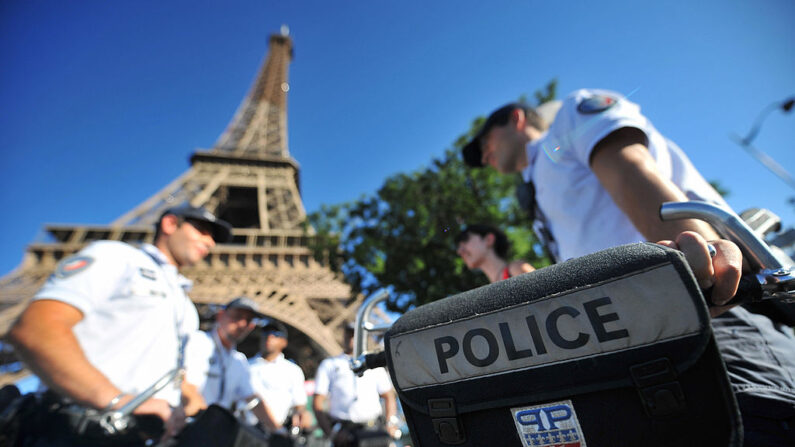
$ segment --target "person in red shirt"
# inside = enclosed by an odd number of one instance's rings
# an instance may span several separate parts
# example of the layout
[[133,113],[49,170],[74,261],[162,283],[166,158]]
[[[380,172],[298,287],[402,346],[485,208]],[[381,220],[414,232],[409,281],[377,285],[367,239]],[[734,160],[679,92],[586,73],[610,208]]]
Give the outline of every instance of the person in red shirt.
[[481,270],[492,283],[535,270],[533,266],[523,260],[507,261],[510,244],[506,235],[499,229],[493,226],[485,224],[474,224],[465,228],[456,238],[457,252],[470,270]]

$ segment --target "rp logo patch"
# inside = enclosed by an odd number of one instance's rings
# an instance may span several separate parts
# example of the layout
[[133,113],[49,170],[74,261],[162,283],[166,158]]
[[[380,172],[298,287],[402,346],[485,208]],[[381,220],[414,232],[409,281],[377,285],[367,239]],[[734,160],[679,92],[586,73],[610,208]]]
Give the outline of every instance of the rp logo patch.
[[587,114],[593,114],[601,112],[613,106],[617,103],[617,99],[613,97],[605,95],[595,95],[584,99],[578,104],[577,109],[580,113]]
[[55,271],[55,275],[60,278],[66,278],[82,271],[88,268],[93,263],[94,259],[88,256],[72,256],[65,259],[59,263]]
[[511,412],[519,435],[525,447],[586,447],[586,443],[573,406],[569,400],[526,407],[512,408]]

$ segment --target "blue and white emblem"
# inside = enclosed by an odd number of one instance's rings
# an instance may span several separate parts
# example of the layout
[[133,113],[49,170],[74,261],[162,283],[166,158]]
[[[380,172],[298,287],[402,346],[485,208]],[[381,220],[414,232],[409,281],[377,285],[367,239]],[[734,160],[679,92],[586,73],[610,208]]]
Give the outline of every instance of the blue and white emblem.
[[519,435],[525,447],[586,447],[586,443],[571,400],[567,400],[526,407],[512,408],[511,412]]
[[615,105],[618,101],[618,99],[614,97],[606,95],[595,95],[584,99],[578,104],[577,109],[580,113],[587,114],[592,114],[599,113]]

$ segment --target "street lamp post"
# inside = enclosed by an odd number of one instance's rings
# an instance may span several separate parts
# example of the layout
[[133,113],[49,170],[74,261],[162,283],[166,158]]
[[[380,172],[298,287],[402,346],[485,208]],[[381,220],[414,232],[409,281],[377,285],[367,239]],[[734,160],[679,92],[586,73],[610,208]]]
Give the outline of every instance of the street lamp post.
[[795,178],[789,173],[771,157],[753,145],[752,142],[756,137],[760,130],[762,123],[770,113],[780,108],[784,114],[791,111],[795,105],[795,97],[791,97],[782,101],[776,101],[768,106],[760,113],[746,137],[742,138],[735,134],[730,135],[731,139],[754,157],[778,177],[795,190]]

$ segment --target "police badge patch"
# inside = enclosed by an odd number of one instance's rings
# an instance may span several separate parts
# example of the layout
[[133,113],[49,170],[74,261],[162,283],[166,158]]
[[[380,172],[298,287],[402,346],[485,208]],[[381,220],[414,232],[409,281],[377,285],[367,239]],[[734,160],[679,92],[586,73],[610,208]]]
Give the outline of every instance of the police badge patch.
[[60,278],[66,278],[82,271],[89,267],[93,263],[94,259],[88,256],[72,256],[65,259],[59,263],[55,271],[55,275]]
[[586,447],[586,443],[571,400],[567,400],[533,406],[516,408],[510,408],[519,435],[524,447]]
[[592,114],[599,113],[611,107],[617,103],[619,99],[606,95],[595,95],[584,99],[578,104],[577,109],[580,113],[587,114]]
[[156,280],[157,278],[156,273],[154,270],[148,269],[141,267],[143,268],[139,268],[139,271],[142,277],[152,280]]

